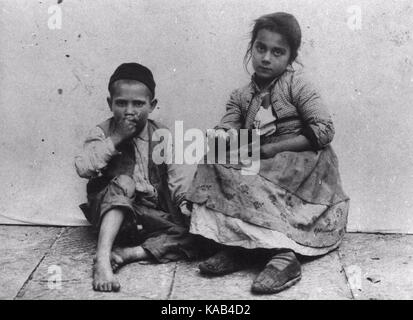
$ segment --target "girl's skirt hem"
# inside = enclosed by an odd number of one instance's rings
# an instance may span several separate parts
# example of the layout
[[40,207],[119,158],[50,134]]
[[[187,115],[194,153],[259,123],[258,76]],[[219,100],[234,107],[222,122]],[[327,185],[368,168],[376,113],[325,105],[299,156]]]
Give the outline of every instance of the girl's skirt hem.
[[194,204],[191,220],[190,233],[199,235],[224,245],[242,247],[248,249],[288,249],[292,250],[296,253],[305,256],[317,256],[324,255],[334,250],[340,245],[342,238],[332,245],[321,247],[311,247],[300,244],[291,239],[281,232],[261,227],[244,221],[237,218],[231,217],[202,205]]

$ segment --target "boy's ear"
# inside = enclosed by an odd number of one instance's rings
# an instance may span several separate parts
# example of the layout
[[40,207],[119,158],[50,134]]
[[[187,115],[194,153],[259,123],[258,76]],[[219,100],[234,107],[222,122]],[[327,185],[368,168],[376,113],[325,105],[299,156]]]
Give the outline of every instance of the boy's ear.
[[155,108],[158,102],[158,101],[157,99],[153,99],[151,102],[151,106],[150,113],[153,112],[153,111]]
[[110,109],[112,112],[112,98],[111,97],[107,97],[107,102]]

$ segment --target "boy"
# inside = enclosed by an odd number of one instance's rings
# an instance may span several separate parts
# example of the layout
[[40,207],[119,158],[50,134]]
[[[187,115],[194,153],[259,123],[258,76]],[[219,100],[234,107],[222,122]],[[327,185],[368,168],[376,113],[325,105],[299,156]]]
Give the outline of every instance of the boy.
[[[99,231],[97,249],[93,271],[93,289],[99,291],[119,291],[120,285],[114,276],[113,271],[126,264],[134,261],[152,259],[162,263],[192,256],[194,252],[192,241],[179,208],[186,212],[185,189],[185,176],[177,171],[183,168],[172,164],[155,164],[152,158],[152,151],[158,142],[153,135],[156,129],[163,127],[158,123],[148,119],[148,115],[153,111],[157,103],[155,96],[155,83],[152,73],[148,68],[136,63],[126,63],[119,66],[111,77],[108,87],[111,96],[106,99],[114,116],[100,124],[91,131],[80,154],[75,157],[76,170],[80,177],[89,179],[87,187],[88,203],[80,206],[89,222]],[[112,248],[115,240],[123,243],[128,242],[129,247]]]

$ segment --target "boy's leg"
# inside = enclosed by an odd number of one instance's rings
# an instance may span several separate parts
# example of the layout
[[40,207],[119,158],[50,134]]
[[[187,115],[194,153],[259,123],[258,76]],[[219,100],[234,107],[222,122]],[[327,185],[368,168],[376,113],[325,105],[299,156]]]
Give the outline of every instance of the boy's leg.
[[111,256],[112,268],[115,270],[128,263],[143,260],[154,260],[161,263],[178,260],[189,256],[193,256],[192,250],[194,246],[186,228],[171,221],[170,213],[159,210],[135,203],[134,206],[134,212],[137,216],[137,220],[141,222],[143,241],[140,246],[120,247],[112,250]]
[[[146,239],[144,240],[139,249],[144,251],[146,253],[146,257],[154,260],[160,263],[165,263],[195,256],[194,250],[195,248],[193,237],[188,233],[188,229],[185,225],[174,222],[170,213],[135,203],[134,206],[134,212],[142,224]],[[137,248],[130,248],[134,250]]]
[[121,288],[119,282],[115,280],[112,270],[111,263],[111,254],[113,243],[124,219],[124,214],[121,208],[115,208],[108,211],[102,218],[99,232],[96,256],[94,261],[93,276],[93,288],[97,291],[117,291]]
[[147,259],[148,255],[144,249],[140,246],[127,248],[118,248],[113,250],[113,244],[124,219],[124,213],[121,208],[114,208],[107,212],[102,219],[99,232],[96,256],[94,261],[93,280],[93,288],[97,291],[119,291],[120,287],[119,282],[114,278],[113,270],[122,265],[135,261]]
[[113,256],[112,251],[113,245],[116,238],[121,229],[123,223],[133,212],[133,202],[135,190],[135,183],[131,177],[124,175],[120,175],[112,180],[106,188],[93,197],[89,197],[89,205],[92,215],[89,217],[93,225],[97,226],[99,230],[97,249],[94,265],[93,280],[93,289],[100,291],[117,291],[120,287],[119,282],[115,280],[112,269]]
[[140,246],[134,246],[132,247],[119,247],[112,250],[111,255],[111,260],[112,270],[116,270],[125,265],[129,263],[135,262],[137,261],[146,260],[150,258],[149,254]]

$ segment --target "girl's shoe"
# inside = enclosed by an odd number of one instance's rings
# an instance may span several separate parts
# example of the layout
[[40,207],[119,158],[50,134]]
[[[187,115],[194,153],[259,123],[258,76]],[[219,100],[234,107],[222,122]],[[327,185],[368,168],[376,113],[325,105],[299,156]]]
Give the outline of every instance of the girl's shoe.
[[298,282],[301,278],[301,266],[293,251],[289,251],[276,254],[272,258],[267,264],[264,269],[253,282],[251,290],[255,293],[262,294],[270,294],[279,292],[292,286]]
[[200,264],[199,265],[200,273],[208,275],[214,275],[216,276],[228,274],[241,270],[246,267],[244,256],[241,250],[231,249],[224,249]]

